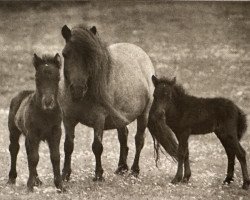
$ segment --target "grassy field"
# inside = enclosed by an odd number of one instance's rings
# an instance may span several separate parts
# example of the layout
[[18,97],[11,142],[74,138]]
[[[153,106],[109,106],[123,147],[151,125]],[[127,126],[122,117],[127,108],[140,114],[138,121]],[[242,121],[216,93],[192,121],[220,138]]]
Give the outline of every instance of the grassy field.
[[[45,143],[41,143],[38,172],[44,183],[42,187],[36,189],[34,193],[26,193],[26,183],[28,176],[28,169],[23,137],[20,141],[21,148],[19,153],[17,167],[18,173],[17,184],[13,186],[6,186],[10,161],[8,149],[9,142],[7,124],[8,108],[11,97],[20,90],[34,88],[34,70],[31,63],[33,53],[60,53],[65,43],[60,32],[64,23],[71,27],[79,23],[97,27],[99,34],[107,43],[128,42],[141,46],[151,57],[156,69],[157,74],[172,77],[177,74],[177,78],[191,94],[199,96],[222,96],[232,99],[248,114],[250,114],[250,3],[226,3],[214,2],[199,3],[195,2],[161,3],[142,2],[138,3],[52,3],[0,3],[0,113],[0,199],[137,199],[250,199],[250,192],[240,189],[242,182],[240,165],[237,161],[235,182],[228,187],[221,184],[225,176],[227,160],[224,150],[214,134],[190,138],[190,153],[192,176],[189,184],[173,185],[169,183],[175,174],[176,163],[162,156],[159,168],[155,168],[152,138],[147,131],[145,147],[142,152],[140,163],[141,173],[138,179],[128,176],[118,176],[114,174],[118,162],[119,146],[116,131],[109,131],[104,133],[104,152],[102,157],[106,181],[101,183],[92,182],[95,161],[91,148],[93,137],[93,130],[79,124],[76,129],[75,149],[72,160],[72,180],[65,184],[68,190],[66,194],[57,194],[54,188],[52,172],[48,149]],[[132,165],[134,154],[134,139],[136,124],[132,123],[129,127],[129,148],[128,165]],[[248,131],[241,143],[247,152],[249,165],[250,145],[250,135]],[[61,153],[64,147],[61,142]]]

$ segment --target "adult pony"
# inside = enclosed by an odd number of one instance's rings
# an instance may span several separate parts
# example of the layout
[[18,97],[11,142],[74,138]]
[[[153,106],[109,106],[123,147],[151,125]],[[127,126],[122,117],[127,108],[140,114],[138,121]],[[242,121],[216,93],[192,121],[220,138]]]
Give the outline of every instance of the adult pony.
[[[62,35],[66,42],[66,44],[62,52],[64,59],[64,79],[61,92],[61,104],[63,111],[63,120],[66,134],[64,147],[65,155],[65,161],[62,175],[64,180],[69,180],[71,172],[71,156],[74,146],[74,128],[79,122],[94,129],[94,140],[92,145],[92,149],[96,160],[95,176],[93,180],[103,180],[103,170],[101,162],[101,155],[103,150],[102,139],[104,130],[113,129],[117,129],[120,146],[120,156],[118,166],[116,173],[122,173],[128,170],[127,161],[128,148],[127,143],[128,130],[126,126],[137,118],[137,132],[135,137],[136,151],[134,161],[131,170],[134,175],[139,175],[139,159],[141,150],[144,144],[144,133],[147,126],[149,112],[153,99],[153,93],[154,87],[151,78],[154,73],[154,68],[148,55],[142,49],[135,45],[126,43],[119,43],[111,45],[108,47],[99,39],[96,27],[88,28],[81,25],[75,27],[71,30],[65,25],[62,29]],[[169,152],[177,152],[177,145],[168,145],[173,148]],[[176,144],[172,134],[167,142]]]

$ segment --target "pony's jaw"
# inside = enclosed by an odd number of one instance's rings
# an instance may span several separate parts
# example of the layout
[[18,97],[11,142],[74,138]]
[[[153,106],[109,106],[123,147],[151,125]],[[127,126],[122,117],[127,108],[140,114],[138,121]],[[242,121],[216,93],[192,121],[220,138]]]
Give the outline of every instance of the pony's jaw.
[[70,85],[69,89],[70,91],[71,97],[74,103],[75,102],[81,101],[87,92],[88,88],[87,86],[84,87],[80,86],[76,86]]

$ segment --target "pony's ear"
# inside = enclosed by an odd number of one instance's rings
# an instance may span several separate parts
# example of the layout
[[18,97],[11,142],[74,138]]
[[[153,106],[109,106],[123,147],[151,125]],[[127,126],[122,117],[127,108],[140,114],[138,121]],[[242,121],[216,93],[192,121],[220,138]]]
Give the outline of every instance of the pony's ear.
[[37,70],[39,66],[43,63],[43,60],[38,56],[34,53],[33,61],[33,65],[35,68]]
[[171,82],[173,85],[176,84],[176,75],[171,81]]
[[54,58],[54,61],[57,67],[60,69],[61,65],[61,58],[59,54],[57,53]]
[[97,32],[97,29],[94,25],[91,29],[90,27],[90,30],[95,36]]
[[158,82],[158,80],[156,76],[154,75],[152,75],[152,81],[155,87],[157,86]]
[[66,42],[70,40],[69,39],[71,38],[71,31],[68,27],[67,25],[64,25],[62,28],[61,32],[63,37],[66,41]]

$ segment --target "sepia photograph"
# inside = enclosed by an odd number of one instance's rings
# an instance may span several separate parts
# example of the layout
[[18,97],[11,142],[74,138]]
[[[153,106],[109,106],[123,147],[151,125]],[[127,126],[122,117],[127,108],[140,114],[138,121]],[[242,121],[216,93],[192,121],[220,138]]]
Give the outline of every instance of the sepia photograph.
[[0,200],[43,200],[60,199],[65,200],[104,199],[127,200],[131,199],[204,200],[250,200],[249,160],[250,156],[250,66],[250,1],[206,1],[142,0],[138,1],[124,0],[76,1],[72,0],[54,1],[29,1],[16,0],[0,2]]

